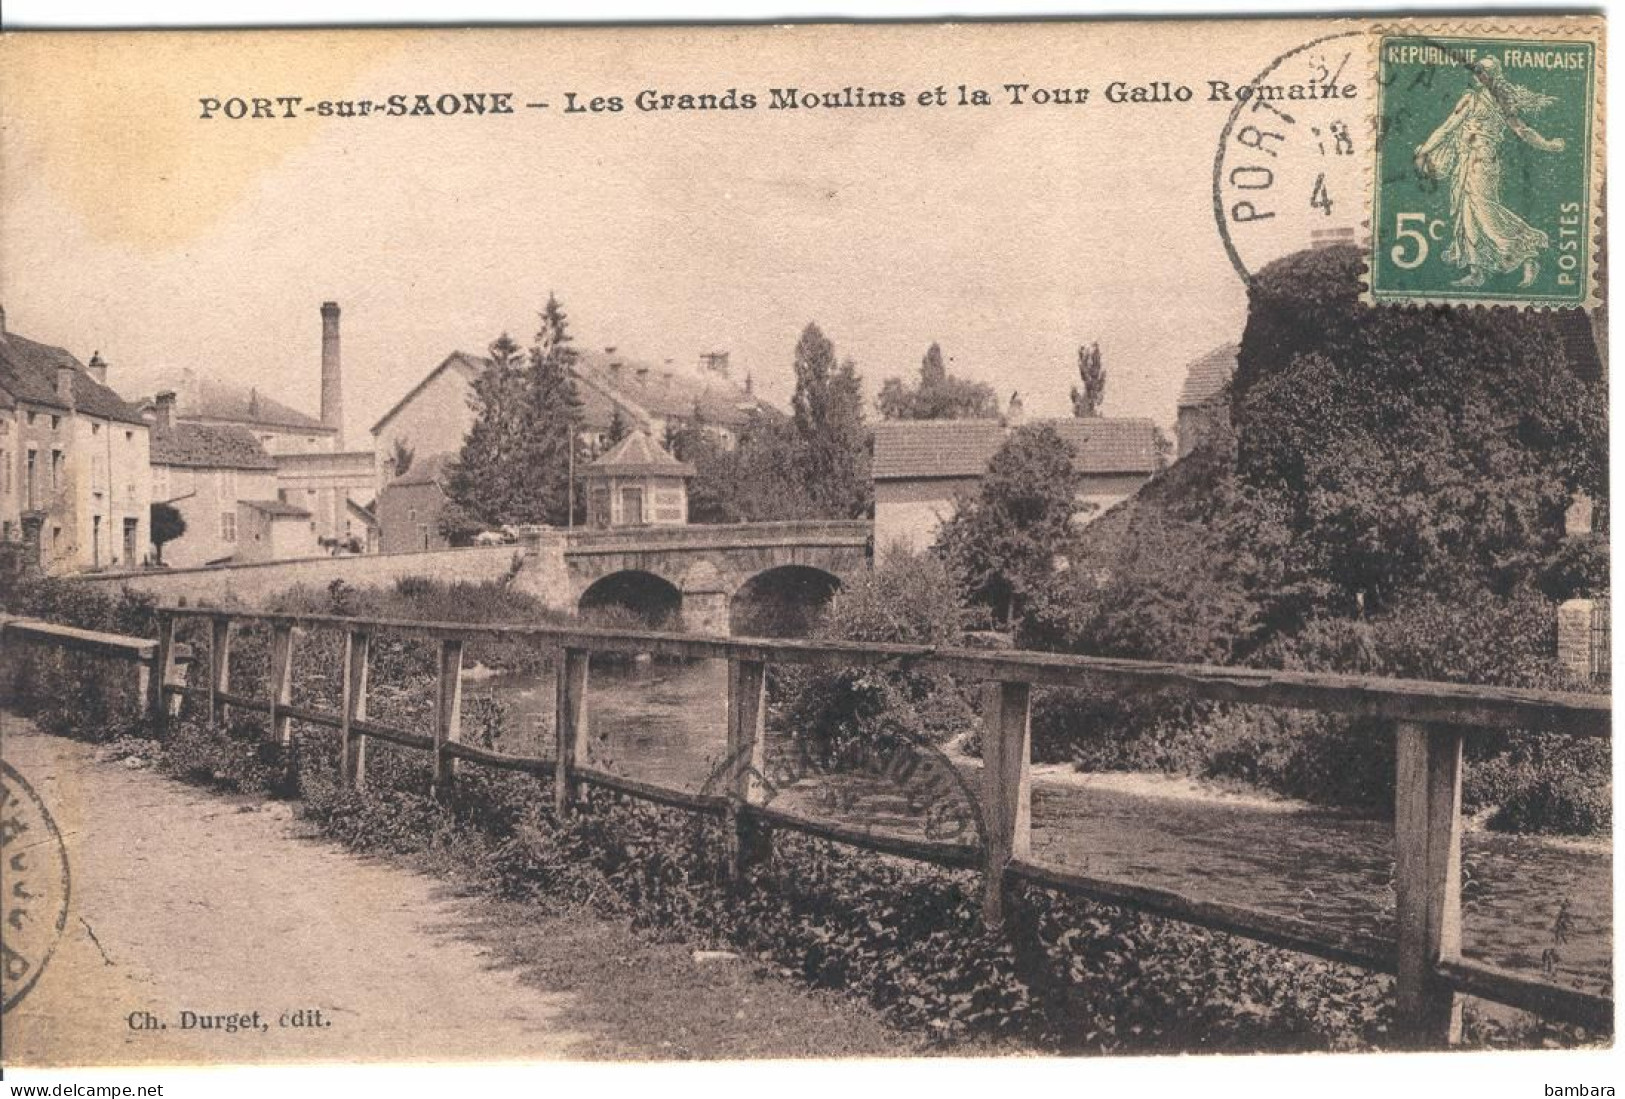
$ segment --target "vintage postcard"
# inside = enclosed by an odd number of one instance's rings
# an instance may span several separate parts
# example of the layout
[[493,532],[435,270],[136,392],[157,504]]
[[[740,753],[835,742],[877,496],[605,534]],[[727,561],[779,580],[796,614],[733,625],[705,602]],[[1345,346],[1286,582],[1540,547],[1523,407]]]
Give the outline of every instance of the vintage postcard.
[[1604,20],[1598,14],[1374,18],[7,33],[0,40],[0,884],[5,1069],[134,1066],[1176,1055],[1551,1049],[1547,1094],[1613,1094],[1587,1055],[1614,1033]]

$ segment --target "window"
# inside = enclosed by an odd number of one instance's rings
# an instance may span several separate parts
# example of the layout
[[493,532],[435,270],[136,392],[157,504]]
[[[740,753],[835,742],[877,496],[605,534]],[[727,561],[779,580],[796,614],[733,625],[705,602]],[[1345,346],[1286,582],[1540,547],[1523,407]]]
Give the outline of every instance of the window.
[[53,492],[60,491],[65,482],[65,460],[63,452],[59,449],[53,449],[51,453],[51,488]]
[[222,541],[229,542],[235,542],[237,537],[236,516],[235,512],[223,511],[220,517],[220,536]]
[[101,425],[98,423],[93,421],[91,425],[93,436],[99,435]]
[[51,418],[51,430],[54,432],[60,429],[61,417],[54,414]]
[[219,488],[222,501],[229,501],[234,503],[238,500],[236,471],[232,469],[221,470],[219,477]]
[[33,447],[29,447],[27,451],[26,464],[26,504],[32,510],[36,505],[37,481],[37,450]]
[[125,438],[127,443],[133,443],[134,433],[130,430],[125,431]]
[[37,419],[37,413],[31,411],[27,413],[26,421],[27,419],[27,424],[31,426],[35,424]]

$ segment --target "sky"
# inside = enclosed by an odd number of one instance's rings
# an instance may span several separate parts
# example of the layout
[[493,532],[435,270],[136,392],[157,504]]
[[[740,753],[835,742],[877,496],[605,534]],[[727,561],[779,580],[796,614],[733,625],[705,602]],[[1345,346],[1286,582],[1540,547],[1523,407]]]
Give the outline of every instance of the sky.
[[[1243,84],[1318,28],[1284,20],[1266,25],[1204,24],[1199,35],[1170,24],[692,29],[402,31],[32,35],[7,38],[0,73],[0,294],[10,330],[111,363],[110,382],[128,397],[145,393],[154,375],[187,367],[233,378],[314,413],[318,405],[321,301],[342,304],[347,427],[351,443],[449,352],[480,350],[504,330],[527,342],[549,291],[560,297],[579,343],[688,368],[703,351],[723,350],[769,400],[787,401],[798,332],[813,320],[858,367],[871,399],[887,376],[913,375],[928,344],[940,341],[953,371],[1021,395],[1030,415],[1067,415],[1079,344],[1099,341],[1108,373],[1104,414],[1149,417],[1170,428],[1187,363],[1241,334],[1246,289],[1222,247],[1212,197],[1215,156],[1232,105],[1206,101],[1207,79]],[[475,118],[201,119],[202,97],[301,95],[304,101],[501,90],[550,107]],[[907,108],[765,110],[770,87],[840,91],[849,86],[906,92]],[[733,87],[765,101],[753,112],[638,112],[629,101],[639,90],[722,93]],[[1185,82],[1198,92],[1189,103],[1105,106],[1103,88],[1116,80]],[[1085,106],[1010,105],[1004,83],[1092,89]],[[565,93],[626,99],[623,112],[565,114]],[[954,107],[959,83],[994,91],[994,106]],[[951,105],[917,107],[917,93],[941,85]]]

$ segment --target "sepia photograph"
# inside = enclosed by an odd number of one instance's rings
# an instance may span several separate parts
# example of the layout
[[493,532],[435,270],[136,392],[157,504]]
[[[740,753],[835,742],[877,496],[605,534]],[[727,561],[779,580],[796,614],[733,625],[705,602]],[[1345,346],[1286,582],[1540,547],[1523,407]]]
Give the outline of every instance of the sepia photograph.
[[1446,1052],[1478,1081],[1531,1062],[1548,1095],[1613,1095],[1614,987],[1604,16],[1596,11],[1263,17],[1224,17],[3,31],[0,52],[0,1062],[5,1074],[253,1066],[734,1062],[1147,1064],[1271,1064],[1305,1053],[1358,1070]]

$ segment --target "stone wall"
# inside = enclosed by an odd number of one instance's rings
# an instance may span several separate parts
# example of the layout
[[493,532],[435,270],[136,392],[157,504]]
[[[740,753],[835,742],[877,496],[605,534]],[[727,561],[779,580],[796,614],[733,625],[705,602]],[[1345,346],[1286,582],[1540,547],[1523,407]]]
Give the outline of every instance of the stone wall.
[[460,581],[475,583],[497,580],[509,572],[517,555],[524,560],[515,584],[551,602],[566,603],[568,586],[564,583],[562,552],[536,557],[523,546],[505,545],[410,553],[317,557],[208,568],[159,570],[75,577],[75,581],[112,593],[125,587],[152,595],[166,603],[179,604],[183,599],[190,605],[255,606],[267,598],[297,585],[323,590],[336,579],[357,587],[387,586],[406,576],[422,576],[449,583]]
[[1559,606],[1557,616],[1557,654],[1559,663],[1579,681],[1590,681],[1594,671],[1593,638],[1593,617],[1597,609],[1592,599],[1570,599]]

